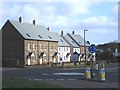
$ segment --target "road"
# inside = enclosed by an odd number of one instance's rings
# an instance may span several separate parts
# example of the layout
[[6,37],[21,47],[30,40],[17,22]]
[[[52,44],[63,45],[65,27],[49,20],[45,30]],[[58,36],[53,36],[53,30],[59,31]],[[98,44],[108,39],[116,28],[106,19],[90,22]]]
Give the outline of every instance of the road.
[[[113,88],[112,87],[114,88],[118,86],[118,66],[116,65],[112,65],[114,66],[111,66],[107,68],[106,69],[106,82],[101,82],[91,81],[81,80],[79,79],[84,77],[84,68],[56,68],[40,67],[34,67],[18,68],[3,68],[2,71],[2,75],[7,77],[11,77],[24,78],[30,80],[34,80],[42,82],[46,82],[51,83],[51,79],[53,84],[59,84],[66,87],[74,87],[78,88],[76,87],[86,88],[86,86],[87,84],[89,89],[90,87],[95,88],[93,87],[101,88],[99,87],[107,88],[105,87],[111,88],[109,87]],[[96,78],[101,79],[98,76],[98,71],[95,71],[97,72],[93,72],[95,73],[94,78]],[[73,86],[64,86],[68,84]]]

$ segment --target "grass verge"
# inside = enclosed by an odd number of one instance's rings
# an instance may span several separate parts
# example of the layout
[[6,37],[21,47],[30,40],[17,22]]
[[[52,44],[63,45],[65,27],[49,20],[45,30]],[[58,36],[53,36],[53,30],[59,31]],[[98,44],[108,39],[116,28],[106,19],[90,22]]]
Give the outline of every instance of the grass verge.
[[30,80],[23,79],[19,78],[15,78],[3,77],[2,80],[2,88],[63,88],[61,86],[50,84],[42,82],[41,82]]

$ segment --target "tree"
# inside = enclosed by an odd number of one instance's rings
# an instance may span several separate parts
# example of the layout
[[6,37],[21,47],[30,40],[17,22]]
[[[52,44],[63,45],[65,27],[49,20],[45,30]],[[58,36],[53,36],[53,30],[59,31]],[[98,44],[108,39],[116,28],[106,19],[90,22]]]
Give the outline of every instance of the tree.
[[115,60],[115,58],[112,52],[108,51],[104,51],[106,52],[98,52],[96,53],[96,57],[98,61],[107,61],[105,62],[109,63]]

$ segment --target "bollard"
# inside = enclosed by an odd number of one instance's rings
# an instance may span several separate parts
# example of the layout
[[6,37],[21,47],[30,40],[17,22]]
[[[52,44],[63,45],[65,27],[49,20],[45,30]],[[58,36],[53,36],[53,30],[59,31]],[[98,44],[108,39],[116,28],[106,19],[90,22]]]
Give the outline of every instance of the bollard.
[[105,70],[106,69],[102,68],[101,67],[100,72],[101,81],[105,81]]
[[90,67],[86,68],[85,72],[86,71],[85,73],[87,74],[85,74],[87,79],[90,79],[91,77],[90,72],[90,68],[88,68]]

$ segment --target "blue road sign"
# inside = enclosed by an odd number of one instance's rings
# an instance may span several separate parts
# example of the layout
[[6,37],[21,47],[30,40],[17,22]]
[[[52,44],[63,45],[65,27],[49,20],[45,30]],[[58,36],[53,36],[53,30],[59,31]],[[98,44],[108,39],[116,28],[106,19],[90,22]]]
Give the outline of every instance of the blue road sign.
[[90,53],[92,53],[96,52],[96,47],[93,43],[91,46],[90,45],[88,49]]

